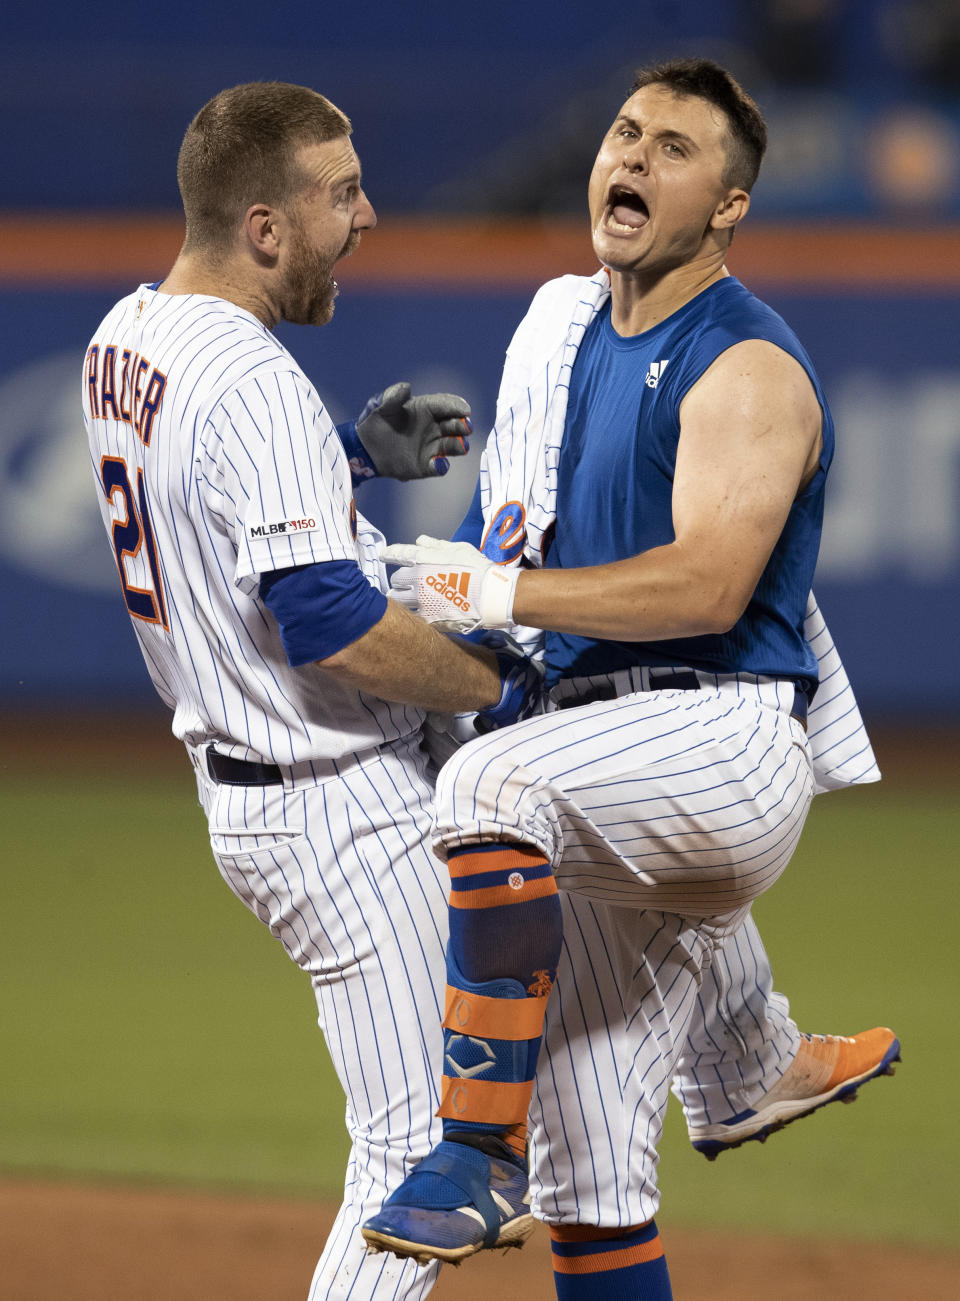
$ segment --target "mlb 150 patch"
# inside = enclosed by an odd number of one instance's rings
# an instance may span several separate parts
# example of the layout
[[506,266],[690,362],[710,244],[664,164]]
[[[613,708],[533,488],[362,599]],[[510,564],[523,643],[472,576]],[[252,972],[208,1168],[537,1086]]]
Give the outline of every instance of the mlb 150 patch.
[[316,519],[312,517],[304,517],[273,522],[252,523],[247,525],[247,534],[250,539],[255,539],[280,535],[313,531],[318,527]]

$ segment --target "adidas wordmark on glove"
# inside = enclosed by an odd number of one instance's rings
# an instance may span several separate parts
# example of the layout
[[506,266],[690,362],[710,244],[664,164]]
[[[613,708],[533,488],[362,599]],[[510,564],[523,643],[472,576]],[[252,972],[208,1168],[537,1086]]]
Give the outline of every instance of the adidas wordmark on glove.
[[441,630],[464,632],[477,628],[502,629],[512,625],[512,609],[519,568],[497,565],[469,543],[444,541],[421,534],[415,544],[396,544],[382,549],[381,558],[387,563],[401,566],[391,578],[391,595]]

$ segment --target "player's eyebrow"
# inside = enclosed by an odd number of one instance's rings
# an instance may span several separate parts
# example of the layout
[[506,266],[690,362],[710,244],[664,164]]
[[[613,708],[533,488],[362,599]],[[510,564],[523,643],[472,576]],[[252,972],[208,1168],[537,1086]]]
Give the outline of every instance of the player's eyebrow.
[[684,133],[674,128],[665,128],[658,131],[645,130],[640,123],[628,115],[620,114],[614,123],[614,129],[622,124],[627,126],[641,136],[645,134],[656,140],[670,140],[685,145],[691,152],[700,152],[700,146],[690,137]]
[[337,192],[343,189],[350,188],[355,186],[359,188],[361,184],[361,172],[358,167],[348,174],[335,181],[332,186],[332,191]]

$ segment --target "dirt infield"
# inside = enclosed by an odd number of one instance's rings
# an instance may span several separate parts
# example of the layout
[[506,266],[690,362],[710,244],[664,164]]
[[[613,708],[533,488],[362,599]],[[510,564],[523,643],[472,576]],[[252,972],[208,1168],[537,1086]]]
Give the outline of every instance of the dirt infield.
[[[5,1301],[164,1301],[304,1301],[319,1247],[334,1215],[332,1206],[303,1201],[260,1201],[187,1192],[0,1182],[0,1297]],[[664,1236],[677,1301],[811,1301],[935,1301],[960,1296],[960,1257],[895,1247],[826,1243],[669,1229]],[[447,1268],[431,1296],[443,1301],[488,1301],[494,1294],[506,1301],[549,1301],[554,1298],[546,1234],[540,1229],[522,1251],[486,1253],[456,1270]]]

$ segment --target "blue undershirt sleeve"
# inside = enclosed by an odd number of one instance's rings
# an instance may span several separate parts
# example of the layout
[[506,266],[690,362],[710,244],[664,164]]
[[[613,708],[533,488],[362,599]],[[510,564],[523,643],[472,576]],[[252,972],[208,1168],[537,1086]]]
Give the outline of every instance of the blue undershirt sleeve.
[[355,420],[336,426],[337,433],[348,459],[351,471],[352,488],[357,489],[362,483],[380,476],[357,431]]
[[465,516],[453,536],[453,541],[467,541],[479,549],[482,541],[484,523],[480,492],[480,482],[478,478],[474,494]]
[[386,610],[387,598],[368,581],[354,562],[345,560],[312,563],[305,566],[276,570],[260,575],[259,595],[278,623],[282,643],[290,665],[297,667],[328,657],[355,641],[379,622]]

